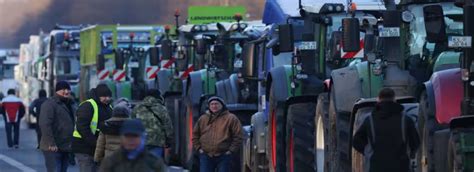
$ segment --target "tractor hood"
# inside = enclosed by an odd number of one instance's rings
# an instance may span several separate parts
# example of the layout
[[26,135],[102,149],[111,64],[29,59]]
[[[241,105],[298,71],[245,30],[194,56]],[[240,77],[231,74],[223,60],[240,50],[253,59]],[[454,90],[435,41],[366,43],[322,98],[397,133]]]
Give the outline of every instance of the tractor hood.
[[452,118],[460,116],[461,112],[461,103],[464,91],[462,85],[460,69],[456,68],[457,69],[451,69],[435,72],[432,76],[430,80],[433,90],[435,99],[436,111],[436,118],[439,124],[448,124]]

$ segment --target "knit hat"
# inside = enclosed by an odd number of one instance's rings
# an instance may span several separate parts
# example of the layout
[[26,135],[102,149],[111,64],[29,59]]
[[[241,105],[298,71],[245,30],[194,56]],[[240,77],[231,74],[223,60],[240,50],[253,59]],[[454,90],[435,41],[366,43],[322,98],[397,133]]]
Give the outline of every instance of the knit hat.
[[71,90],[71,88],[68,82],[66,81],[61,81],[57,82],[55,87],[55,91],[63,90],[66,89]]
[[121,128],[121,132],[120,130],[121,135],[130,134],[141,135],[145,134],[145,128],[141,120],[135,119],[127,119],[129,120],[125,120]]
[[125,103],[118,103],[118,105],[117,103],[113,109],[113,115],[111,116],[115,117],[124,118],[128,118],[130,115],[131,110],[130,109]]
[[208,107],[209,107],[211,102],[213,101],[217,101],[221,103],[222,107],[222,110],[226,110],[227,108],[227,107],[224,100],[220,97],[216,96],[212,96],[214,97],[210,97],[208,100]]
[[47,97],[47,94],[45,90],[43,89],[42,88],[39,92],[39,96],[40,98],[45,97]]
[[112,97],[112,93],[110,89],[109,89],[107,85],[103,84],[99,84],[99,86],[98,84],[95,90],[95,93],[97,97]]

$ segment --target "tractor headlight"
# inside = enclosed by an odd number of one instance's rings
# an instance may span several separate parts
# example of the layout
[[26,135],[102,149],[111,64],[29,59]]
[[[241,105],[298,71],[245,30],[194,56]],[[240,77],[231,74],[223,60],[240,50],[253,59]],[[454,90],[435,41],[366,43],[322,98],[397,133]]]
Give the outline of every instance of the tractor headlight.
[[403,21],[408,23],[414,20],[414,14],[409,11],[403,11],[402,14],[402,19]]

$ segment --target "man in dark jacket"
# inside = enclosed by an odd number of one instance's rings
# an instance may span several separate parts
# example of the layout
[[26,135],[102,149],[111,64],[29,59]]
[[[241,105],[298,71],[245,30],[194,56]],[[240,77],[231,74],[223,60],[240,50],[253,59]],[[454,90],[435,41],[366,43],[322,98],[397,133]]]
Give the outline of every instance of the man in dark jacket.
[[72,134],[74,126],[74,110],[71,102],[70,95],[71,89],[69,84],[63,80],[57,83],[55,88],[56,94],[44,102],[41,107],[39,123],[42,133],[40,144],[40,148],[43,152],[45,160],[46,168],[48,172],[63,172],[67,171],[68,166],[69,154],[71,151]]
[[147,150],[145,146],[146,134],[144,126],[140,120],[133,119],[129,119],[124,122],[120,132],[121,134],[121,148],[113,153],[109,156],[104,159],[101,165],[100,170],[102,172],[164,172],[166,167],[163,162],[161,158],[155,156],[149,152]]
[[360,127],[355,133],[353,141],[353,147],[359,152],[365,156],[364,167],[365,167],[364,171],[371,172],[377,172],[381,171],[388,172],[406,172],[410,171],[410,158],[413,158],[419,146],[419,137],[413,120],[403,114],[404,107],[401,105],[395,102],[395,94],[393,90],[389,88],[385,88],[380,91],[378,98],[378,101],[371,115],[366,118]]
[[225,172],[230,171],[231,155],[234,153],[238,153],[239,147],[241,146],[243,137],[242,128],[239,119],[233,114],[228,111],[223,99],[215,96],[208,99],[208,105],[209,109],[206,114],[202,115],[198,120],[194,128],[192,141],[195,149],[199,151],[200,167],[200,172],[213,172],[217,170],[219,172]]
[[72,149],[78,161],[79,166],[81,172],[94,172],[97,170],[97,166],[94,160],[94,154],[96,146],[96,142],[98,137],[99,131],[103,127],[105,119],[106,120],[112,117],[112,108],[110,107],[110,103],[112,94],[111,90],[104,84],[99,84],[94,90],[94,98],[89,99],[84,102],[80,104],[76,114],[77,118],[75,126],[75,130],[73,133],[73,138]]
[[41,137],[41,131],[39,125],[40,114],[41,110],[41,106],[47,99],[46,91],[43,89],[42,88],[39,92],[39,97],[32,102],[29,107],[29,113],[34,116],[37,120],[37,124],[35,129],[36,129],[38,145],[37,148],[39,148]]

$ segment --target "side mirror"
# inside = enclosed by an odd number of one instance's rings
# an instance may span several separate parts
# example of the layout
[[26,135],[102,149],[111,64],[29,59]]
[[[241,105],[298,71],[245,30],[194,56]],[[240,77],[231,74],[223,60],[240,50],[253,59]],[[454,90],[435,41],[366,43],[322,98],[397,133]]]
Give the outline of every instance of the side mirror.
[[279,52],[291,52],[294,50],[293,33],[293,29],[291,24],[287,24],[283,25],[279,25],[278,28],[279,47]]
[[156,47],[150,47],[149,50],[149,61],[151,66],[155,66],[159,65],[159,49]]
[[96,62],[97,67],[97,71],[100,71],[105,69],[105,58],[103,54],[99,54],[97,57]]
[[248,44],[245,44],[243,49],[242,52],[242,64],[243,62],[242,69],[242,76],[245,77],[255,77],[256,73],[255,74],[256,69],[256,65],[255,52],[256,45],[251,43],[246,43]]
[[161,41],[161,48],[162,58],[163,60],[167,60],[171,59],[172,55],[172,44],[171,40],[166,39]]
[[115,57],[115,63],[116,69],[123,69],[124,63],[124,58],[122,52],[123,51],[117,50],[114,51]]
[[427,36],[426,35],[426,40],[429,42],[433,43],[442,42],[446,40],[447,39],[446,32],[446,25],[444,20],[444,16],[442,7],[439,5],[430,5],[424,7],[423,10],[425,27]]
[[359,20],[356,18],[344,18],[342,20],[343,36],[342,34],[343,51],[348,52],[355,52],[360,50],[360,37],[359,24]]
[[202,55],[206,54],[207,52],[207,44],[205,39],[200,39],[196,40],[196,53]]

